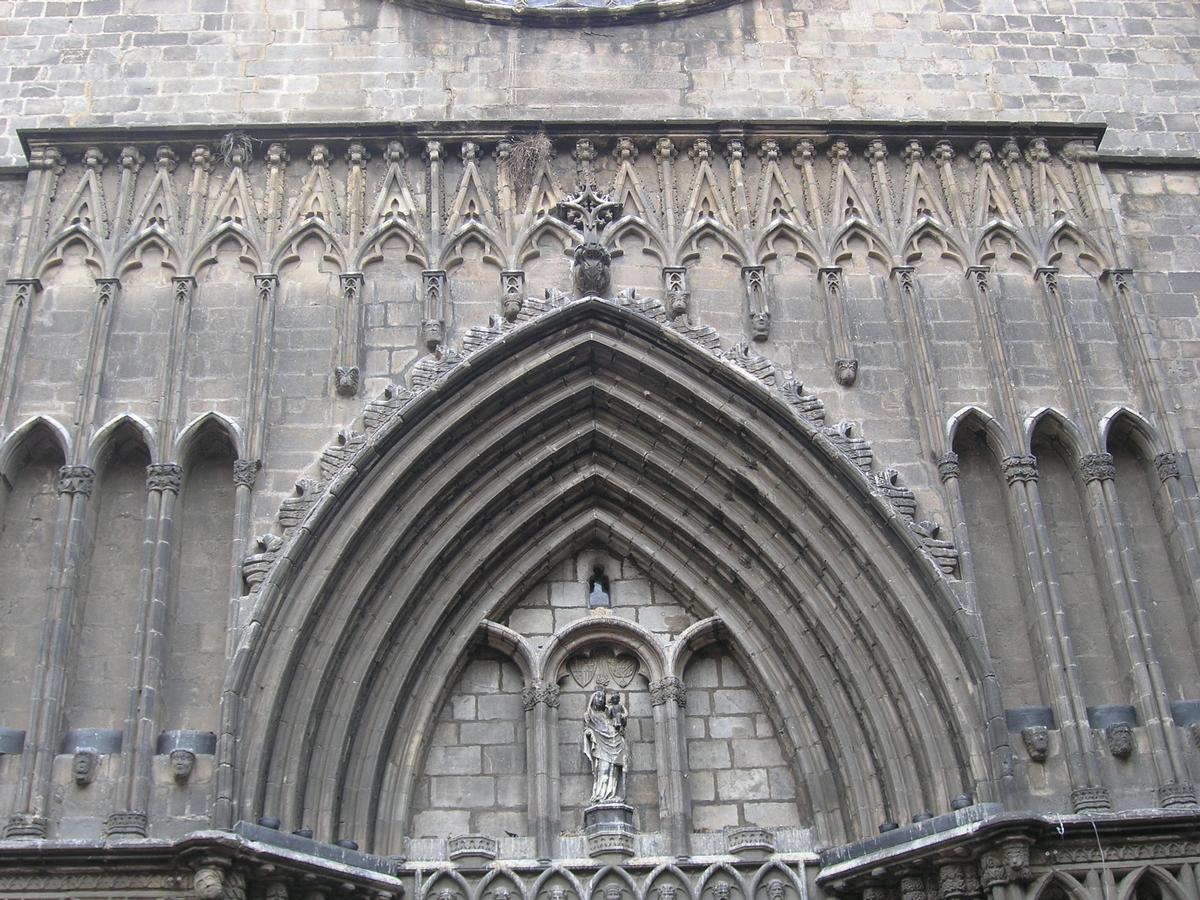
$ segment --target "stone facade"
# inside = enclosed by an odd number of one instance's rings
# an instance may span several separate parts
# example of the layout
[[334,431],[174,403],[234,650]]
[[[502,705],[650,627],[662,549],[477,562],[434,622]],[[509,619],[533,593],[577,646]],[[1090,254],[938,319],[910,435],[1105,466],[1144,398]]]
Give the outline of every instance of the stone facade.
[[[270,5],[91,1],[16,5],[8,12],[0,244],[6,245],[0,414],[0,896],[409,897],[419,900],[718,900],[1039,900],[1200,896],[1200,664],[1200,500],[1192,464],[1200,444],[1198,20],[1186,4],[1013,3],[580,2],[318,0]],[[626,830],[587,827],[594,777],[582,748],[582,715],[599,687],[624,703]]]

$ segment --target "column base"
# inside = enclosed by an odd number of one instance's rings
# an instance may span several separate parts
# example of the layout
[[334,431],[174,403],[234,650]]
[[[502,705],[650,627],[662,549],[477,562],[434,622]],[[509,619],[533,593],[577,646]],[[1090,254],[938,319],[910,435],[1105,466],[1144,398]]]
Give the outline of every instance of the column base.
[[1189,783],[1170,783],[1162,785],[1158,788],[1158,798],[1160,807],[1167,809],[1179,807],[1193,807],[1197,805],[1197,796],[1195,786]]
[[1072,790],[1071,796],[1074,813],[1105,811],[1111,811],[1112,807],[1111,798],[1107,787],[1083,787]]
[[148,818],[146,812],[136,811],[121,811],[111,813],[106,820],[105,833],[107,837],[145,837],[148,833]]
[[48,822],[45,817],[29,813],[18,813],[10,816],[4,828],[4,838],[9,839],[21,839],[38,840],[46,838],[48,831]]

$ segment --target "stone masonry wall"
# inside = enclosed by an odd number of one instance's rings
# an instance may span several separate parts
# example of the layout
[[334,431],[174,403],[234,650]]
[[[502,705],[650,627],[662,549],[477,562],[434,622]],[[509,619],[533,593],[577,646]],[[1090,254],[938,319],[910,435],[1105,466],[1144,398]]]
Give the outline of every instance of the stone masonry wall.
[[1200,149],[1195,52],[1200,29],[1193,5],[1182,0],[1135,3],[1099,0],[765,0],[663,23],[555,29],[506,27],[454,20],[382,0],[308,0],[264,5],[254,0],[80,0],[44,3],[32,0],[5,5],[3,31],[9,60],[1,77],[6,162],[20,160],[15,129],[44,126],[222,124],[413,119],[562,118],[733,118],[747,116],[853,119],[1106,121],[1112,129],[1105,148],[1125,152],[1193,153]]

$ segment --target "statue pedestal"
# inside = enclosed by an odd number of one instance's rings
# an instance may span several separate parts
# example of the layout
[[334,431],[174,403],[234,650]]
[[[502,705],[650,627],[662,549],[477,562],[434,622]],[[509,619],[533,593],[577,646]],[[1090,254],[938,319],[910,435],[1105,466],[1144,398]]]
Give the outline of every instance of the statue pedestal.
[[635,830],[633,824],[633,808],[625,803],[615,801],[590,804],[584,811],[584,829],[589,855],[606,863],[621,862],[635,855]]

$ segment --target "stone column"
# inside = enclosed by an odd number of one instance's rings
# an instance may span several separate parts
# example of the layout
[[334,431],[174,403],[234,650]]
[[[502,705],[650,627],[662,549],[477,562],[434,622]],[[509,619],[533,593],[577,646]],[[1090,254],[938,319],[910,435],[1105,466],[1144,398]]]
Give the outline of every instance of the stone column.
[[559,699],[559,687],[536,680],[523,689],[522,698],[526,713],[529,828],[535,839],[538,859],[551,860],[558,854],[558,837],[561,817],[557,784],[559,775],[557,741],[557,715]]
[[340,397],[355,397],[359,391],[361,380],[362,347],[361,334],[363,314],[361,296],[365,277],[359,272],[346,272],[339,276],[341,291],[341,327],[339,331],[338,358],[334,371],[335,391]]
[[149,581],[144,597],[136,643],[130,715],[126,723],[121,784],[118,791],[117,807],[108,818],[105,831],[108,836],[145,836],[147,832],[154,759],[161,715],[160,695],[167,651],[166,632],[175,528],[175,509],[183,475],[182,467],[174,463],[160,463],[147,466],[149,561]]
[[674,676],[667,676],[649,684],[653,710],[660,819],[665,822],[671,854],[678,856],[690,855],[691,805],[687,779],[687,752],[685,732],[684,711],[686,704],[686,689],[682,680]]
[[1101,782],[1086,713],[1077,664],[1074,658],[1048,532],[1037,487],[1037,457],[1023,455],[1006,457],[1001,463],[1015,517],[1018,521],[1031,584],[1038,626],[1035,630],[1042,654],[1046,681],[1063,740],[1068,774],[1075,788],[1072,792],[1074,812],[1111,809],[1108,792]]
[[170,339],[160,395],[158,424],[160,453],[169,453],[175,430],[179,424],[179,413],[182,407],[182,395],[186,366],[186,343],[196,282],[194,276],[178,276],[172,278],[172,315]]
[[825,301],[827,318],[829,323],[835,377],[839,384],[848,387],[855,383],[858,370],[858,361],[855,357],[851,340],[842,282],[842,269],[838,266],[824,266],[819,269],[819,277]]
[[47,814],[52,786],[52,767],[57,748],[61,721],[67,662],[71,646],[71,631],[75,616],[79,559],[86,527],[86,511],[96,474],[89,466],[69,465],[61,468],[58,489],[59,494],[48,593],[48,608],[44,620],[33,681],[29,726],[22,756],[12,813],[5,827],[5,837],[39,839],[47,836]]
[[422,275],[423,312],[421,340],[430,351],[434,351],[445,342],[446,312],[447,273],[443,270],[424,270]]
[[1116,601],[1133,688],[1146,728],[1159,787],[1160,799],[1165,806],[1195,805],[1195,788],[1189,783],[1186,759],[1178,742],[1172,719],[1169,694],[1154,645],[1152,631],[1139,586],[1131,536],[1122,513],[1115,488],[1115,467],[1110,453],[1091,453],[1080,458],[1080,475],[1085,484],[1089,524],[1098,537],[1104,550],[1105,570]]
[[1189,505],[1189,499],[1184,480],[1187,459],[1185,454],[1177,452],[1165,452],[1156,455],[1153,462],[1162,486],[1166,508],[1172,515],[1164,515],[1162,524],[1166,533],[1173,557],[1180,569],[1190,602],[1188,613],[1194,647],[1200,648],[1200,552],[1195,541]]

